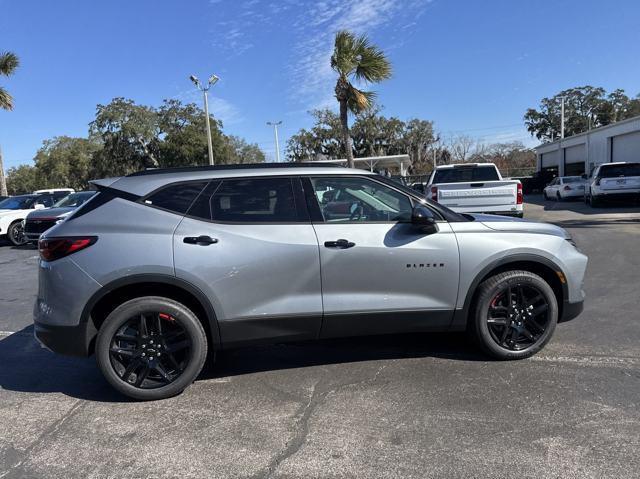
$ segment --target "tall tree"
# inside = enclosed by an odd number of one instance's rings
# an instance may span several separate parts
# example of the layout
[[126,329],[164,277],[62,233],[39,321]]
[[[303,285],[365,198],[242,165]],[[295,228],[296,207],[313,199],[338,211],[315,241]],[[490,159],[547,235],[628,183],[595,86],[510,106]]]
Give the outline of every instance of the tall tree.
[[353,154],[348,125],[348,112],[355,114],[359,113],[369,108],[375,96],[374,92],[361,90],[352,85],[353,80],[369,83],[377,83],[389,78],[392,72],[391,64],[382,51],[376,46],[371,44],[365,34],[357,37],[352,33],[347,31],[340,31],[336,33],[333,53],[330,63],[332,69],[338,73],[338,78],[335,88],[335,94],[340,106],[340,118],[342,130],[342,138],[349,167],[354,168]]
[[79,190],[86,188],[93,169],[93,158],[101,148],[101,144],[91,139],[62,136],[45,141],[35,156],[36,180],[39,188],[69,187]]
[[[4,52],[0,54],[0,76],[8,76],[12,75],[19,65],[19,59],[13,52]],[[8,110],[12,110],[14,105],[13,98],[6,89],[0,86],[0,109]],[[7,188],[1,148],[0,150],[0,195],[5,196],[7,195]]]
[[96,158],[96,171],[99,176],[111,174],[127,174],[146,167],[158,167],[159,163],[157,159],[160,133],[157,113],[154,108],[141,105],[136,105],[134,101],[122,98],[114,98],[108,105],[97,105],[95,120],[90,123],[90,135],[100,140],[103,144],[103,148]]
[[559,137],[561,133],[561,107],[563,97],[565,105],[565,136],[570,136],[634,116],[640,115],[640,96],[632,99],[625,94],[624,90],[618,89],[606,95],[605,89],[586,85],[562,91],[552,97],[542,99],[538,109],[529,108],[524,117],[525,124],[529,132],[540,140],[549,141]]

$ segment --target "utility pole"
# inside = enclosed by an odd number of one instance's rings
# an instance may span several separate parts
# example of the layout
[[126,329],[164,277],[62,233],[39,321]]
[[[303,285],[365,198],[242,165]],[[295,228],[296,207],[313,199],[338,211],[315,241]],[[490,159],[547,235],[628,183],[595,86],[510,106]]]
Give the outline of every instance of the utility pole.
[[565,135],[565,97],[561,97],[561,139],[564,139]]
[[282,121],[279,121],[275,122],[267,122],[267,125],[272,126],[273,126],[274,130],[275,143],[276,157],[276,162],[279,163],[280,161],[279,138],[278,140],[278,126],[282,124]]
[[2,152],[0,148],[0,195],[3,196],[7,196],[8,194],[6,184],[6,180],[3,163]]
[[212,139],[211,134],[209,113],[208,104],[208,91],[220,78],[213,73],[209,78],[206,85],[203,86],[195,75],[191,75],[190,79],[198,89],[203,92],[204,100],[205,116],[205,120],[207,133],[208,149],[208,153],[209,163],[212,167],[215,164],[213,156],[212,143]]

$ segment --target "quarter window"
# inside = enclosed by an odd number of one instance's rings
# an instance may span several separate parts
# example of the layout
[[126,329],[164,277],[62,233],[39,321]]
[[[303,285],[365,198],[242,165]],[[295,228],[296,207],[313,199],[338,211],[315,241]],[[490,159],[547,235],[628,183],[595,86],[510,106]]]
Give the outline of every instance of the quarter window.
[[325,222],[335,223],[342,222],[407,222],[411,220],[412,205],[410,199],[405,195],[387,186],[365,178],[353,177],[332,178],[326,177],[324,178],[312,178],[311,182]]
[[150,205],[165,209],[180,214],[185,214],[197,196],[204,188],[207,184],[206,180],[205,182],[193,182],[170,185],[151,195],[144,200],[144,203]]

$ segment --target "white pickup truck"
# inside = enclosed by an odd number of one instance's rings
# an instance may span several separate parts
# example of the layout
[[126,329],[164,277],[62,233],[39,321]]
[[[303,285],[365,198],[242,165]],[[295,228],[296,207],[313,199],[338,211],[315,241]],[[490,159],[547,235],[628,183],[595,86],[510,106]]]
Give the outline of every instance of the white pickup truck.
[[495,164],[491,163],[465,163],[439,166],[433,171],[427,184],[426,193],[431,199],[459,213],[487,213],[523,217],[523,202],[522,185],[519,180],[504,180]]

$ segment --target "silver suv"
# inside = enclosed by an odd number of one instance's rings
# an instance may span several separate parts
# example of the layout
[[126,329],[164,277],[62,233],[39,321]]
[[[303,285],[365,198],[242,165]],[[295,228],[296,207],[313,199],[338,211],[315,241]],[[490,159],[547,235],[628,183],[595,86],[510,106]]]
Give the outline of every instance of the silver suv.
[[100,192],[67,219],[46,232],[40,241],[39,289],[35,309],[35,334],[42,344],[59,353],[85,356],[95,352],[101,372],[116,389],[136,399],[158,399],[178,394],[196,379],[210,352],[241,345],[373,334],[431,331],[470,331],[487,354],[500,359],[521,359],[536,353],[548,342],[558,321],[572,319],[583,310],[582,284],[587,262],[564,230],[552,225],[486,215],[460,215],[389,179],[360,170],[314,164],[273,164],[153,170],[93,183]]

